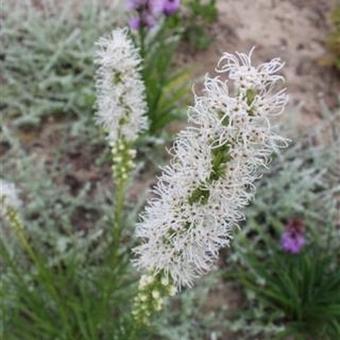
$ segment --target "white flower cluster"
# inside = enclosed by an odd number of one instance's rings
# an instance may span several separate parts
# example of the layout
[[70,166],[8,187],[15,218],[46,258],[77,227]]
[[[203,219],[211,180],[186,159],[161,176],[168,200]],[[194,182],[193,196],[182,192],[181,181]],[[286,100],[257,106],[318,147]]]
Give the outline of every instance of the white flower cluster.
[[135,263],[139,269],[168,276],[177,287],[192,285],[194,280],[211,269],[219,253],[220,248],[228,245],[232,237],[231,232],[245,218],[242,210],[249,202],[255,191],[254,183],[261,174],[261,169],[268,164],[272,152],[277,148],[287,146],[287,140],[275,134],[270,123],[270,118],[281,113],[287,101],[285,89],[277,90],[283,77],[276,74],[283,66],[279,59],[274,59],[257,67],[251,64],[251,51],[249,55],[241,53],[232,54],[224,53],[215,71],[226,76],[227,80],[217,76],[213,78],[206,76],[202,96],[195,95],[195,103],[188,113],[191,126],[181,132],[172,149],[173,158],[171,164],[165,168],[154,191],[155,197],[151,201],[137,227],[136,233],[143,243],[135,248],[136,258]]
[[138,50],[134,45],[131,39],[128,35],[128,29],[115,29],[109,37],[102,37],[96,42],[97,49],[95,62],[98,66],[96,83],[97,93],[97,104],[98,108],[97,117],[97,121],[105,130],[108,134],[108,138],[111,144],[115,144],[117,140],[122,138],[126,141],[134,141],[140,131],[147,127],[147,121],[144,115],[147,110],[147,105],[145,99],[145,87],[140,75],[141,59]]
[[129,172],[134,168],[134,164],[133,160],[136,156],[136,152],[133,148],[132,150],[127,143],[122,140],[118,140],[115,145],[112,146],[112,153],[113,163],[112,168],[113,174],[115,179],[121,181],[127,181]]
[[4,180],[0,179],[0,215],[5,217],[8,213],[8,209],[12,209],[16,210],[16,209],[20,208],[22,202],[21,201],[19,197],[19,192],[15,185],[15,184],[8,182]]
[[163,307],[165,300],[168,296],[174,296],[177,291],[176,287],[172,285],[167,276],[157,277],[153,275],[142,275],[142,276],[139,282],[138,293],[136,297],[135,296],[134,307],[132,313],[136,321],[144,324],[148,324],[151,316],[154,312],[160,311]]

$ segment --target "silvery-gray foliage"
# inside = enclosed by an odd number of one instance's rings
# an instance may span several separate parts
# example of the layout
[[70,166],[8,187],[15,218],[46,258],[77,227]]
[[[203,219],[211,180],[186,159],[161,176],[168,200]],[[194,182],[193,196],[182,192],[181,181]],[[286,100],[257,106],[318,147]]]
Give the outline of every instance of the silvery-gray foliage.
[[2,56],[0,63],[0,71],[3,82],[0,92],[5,115],[16,119],[16,123],[31,124],[38,124],[42,117],[52,114],[82,117],[88,117],[93,108],[95,97],[93,78],[95,69],[93,64],[94,44],[101,34],[110,30],[124,15],[118,6],[118,1],[107,2],[103,1],[49,0],[37,3],[30,0],[24,1],[7,1],[2,4],[2,14],[4,18],[2,21],[0,45]]

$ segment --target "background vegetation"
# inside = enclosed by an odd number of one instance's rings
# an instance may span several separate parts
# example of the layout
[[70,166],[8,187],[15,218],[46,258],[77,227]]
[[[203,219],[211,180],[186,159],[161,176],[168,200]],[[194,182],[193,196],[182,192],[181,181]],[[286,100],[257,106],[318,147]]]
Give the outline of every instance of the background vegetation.
[[[269,173],[261,179],[254,203],[247,209],[247,219],[230,248],[221,257],[217,270],[199,283],[194,289],[183,292],[171,301],[148,328],[132,334],[129,302],[136,292],[138,276],[131,266],[129,250],[134,241],[131,236],[138,213],[145,202],[146,192],[158,170],[155,165],[166,163],[165,145],[170,145],[174,129],[178,129],[187,102],[193,65],[181,65],[177,58],[184,46],[195,54],[201,49],[207,49],[212,41],[211,28],[219,16],[215,1],[187,0],[177,16],[170,19],[146,38],[145,70],[144,78],[147,85],[151,124],[150,130],[139,142],[134,184],[130,186],[121,251],[118,257],[113,256],[112,235],[114,188],[112,183],[110,154],[102,133],[93,122],[95,107],[93,51],[94,43],[100,35],[127,21],[127,15],[119,4],[107,5],[103,2],[86,0],[79,5],[75,0],[61,1],[42,1],[43,5],[4,3],[0,45],[1,99],[1,118],[0,151],[2,176],[18,185],[25,203],[22,213],[27,238],[34,255],[24,248],[13,231],[2,220],[0,228],[0,268],[1,274],[0,297],[0,333],[5,339],[126,339],[130,337],[145,339],[271,339],[290,335],[297,339],[337,339],[340,335],[340,283],[339,184],[340,112],[335,106],[330,110],[323,106],[319,125],[302,134],[297,121],[285,122],[286,132],[294,142],[286,153],[276,155]],[[280,238],[288,221],[293,218],[301,219],[305,226],[306,245],[298,255],[286,254],[280,246]],[[334,32],[327,40],[338,64],[339,13],[337,9],[334,13]]]

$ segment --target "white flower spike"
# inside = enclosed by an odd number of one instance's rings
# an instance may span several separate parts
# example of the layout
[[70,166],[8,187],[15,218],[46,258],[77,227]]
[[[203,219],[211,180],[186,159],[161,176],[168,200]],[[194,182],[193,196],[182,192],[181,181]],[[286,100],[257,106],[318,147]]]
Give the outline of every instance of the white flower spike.
[[[261,175],[261,169],[269,164],[271,153],[279,148],[287,146],[288,141],[275,133],[270,122],[270,118],[282,112],[287,101],[286,90],[279,88],[284,77],[275,73],[284,66],[278,58],[255,67],[251,62],[252,50],[249,54],[237,53],[233,55],[226,52],[220,60],[216,70],[220,75],[212,78],[206,75],[202,96],[195,95],[194,106],[189,108],[188,114],[191,125],[179,134],[172,150],[173,158],[171,164],[165,168],[154,191],[155,197],[151,201],[137,227],[136,233],[143,243],[135,248],[136,258],[135,263],[138,268],[150,274],[168,278],[179,289],[183,286],[191,286],[195,279],[212,269],[221,248],[228,245],[232,236],[232,232],[244,218],[243,209],[253,197],[255,190],[255,182]],[[227,80],[222,79],[221,75],[225,76]]]
[[0,180],[0,215],[5,217],[8,213],[8,209],[16,210],[20,207],[22,203],[19,197],[19,191],[14,184],[1,179]]
[[141,65],[141,59],[138,50],[134,45],[128,34],[128,29],[115,29],[110,36],[100,38],[96,44],[97,48],[95,62],[98,66],[96,83],[98,112],[97,113],[97,121],[104,129],[107,133],[110,144],[115,145],[118,140],[122,139],[128,142],[133,141],[137,138],[138,134],[147,127],[147,121],[145,115],[147,108],[145,97],[145,87],[140,75]]

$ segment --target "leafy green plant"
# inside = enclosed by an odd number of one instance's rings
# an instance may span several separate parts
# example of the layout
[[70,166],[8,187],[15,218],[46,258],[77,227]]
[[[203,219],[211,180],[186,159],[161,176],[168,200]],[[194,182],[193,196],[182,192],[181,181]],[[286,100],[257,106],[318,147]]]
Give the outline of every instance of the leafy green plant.
[[187,103],[188,99],[189,89],[190,69],[186,68],[177,70],[174,64],[174,57],[179,43],[180,37],[174,25],[175,18],[169,17],[163,21],[157,29],[147,33],[142,29],[138,32],[139,38],[138,42],[141,49],[141,54],[144,59],[143,74],[146,90],[148,109],[148,116],[150,124],[149,130],[151,135],[159,134],[168,124],[183,117],[183,106]]
[[7,274],[3,275],[3,283],[1,288],[2,306],[6,311],[4,316],[5,324],[2,335],[7,339],[36,339],[43,334],[45,339],[71,339],[78,338],[87,339],[110,338],[123,338],[122,329],[131,329],[126,327],[124,318],[129,315],[125,301],[130,297],[131,291],[130,284],[126,276],[126,270],[123,263],[119,265],[112,262],[106,263],[110,258],[110,254],[95,266],[85,265],[80,272],[81,265],[73,260],[63,261],[57,265],[48,266],[42,254],[37,254],[37,248],[31,251],[36,255],[30,259],[33,265],[33,272],[28,274],[27,268],[10,257],[5,244],[1,241],[1,255],[8,268]]
[[[282,335],[293,335],[302,337],[317,336],[326,339],[336,338],[340,333],[340,273],[334,265],[334,258],[335,254],[329,253],[327,248],[318,248],[317,244],[313,244],[300,254],[296,255],[285,254],[277,245],[262,245],[267,248],[265,257],[257,257],[249,253],[242,252],[241,260],[245,265],[246,270],[241,270],[235,274],[235,278],[239,280],[244,287],[254,293],[256,297],[267,309],[268,314],[271,310],[280,311],[282,316],[281,321],[285,326],[286,330]],[[249,248],[250,243],[243,246]]]
[[[132,329],[128,326],[129,306],[126,302],[135,292],[134,276],[124,250],[128,243],[127,230],[124,231],[125,244],[120,246],[122,251],[119,257],[114,256],[112,226],[114,217],[112,210],[112,186],[105,184],[77,183],[77,175],[71,165],[60,167],[66,154],[65,144],[55,145],[52,155],[54,162],[50,163],[33,154],[28,154],[12,133],[4,128],[3,137],[11,147],[1,159],[8,178],[13,174],[13,179],[20,183],[20,188],[26,197],[26,203],[22,218],[24,223],[24,234],[17,234],[3,222],[0,226],[1,306],[1,321],[0,332],[5,339],[36,339],[42,336],[46,339],[71,339],[75,338],[90,339],[106,338],[120,339],[128,335],[121,333],[123,329]],[[68,143],[70,153],[79,144],[86,145],[86,134],[76,142]],[[100,168],[105,168],[107,160],[104,152],[98,157],[97,174]],[[69,179],[71,173],[74,177],[73,182]],[[129,219],[133,219],[132,207]],[[92,147],[99,148],[95,141]],[[27,244],[22,244],[22,240],[27,240]]]
[[216,21],[218,15],[218,11],[216,5],[216,0],[189,0],[184,3],[187,11],[183,19],[184,23],[184,29],[183,36],[184,40],[188,42],[194,49],[203,50],[208,48],[212,40],[212,38],[207,30],[207,26],[210,25]]

